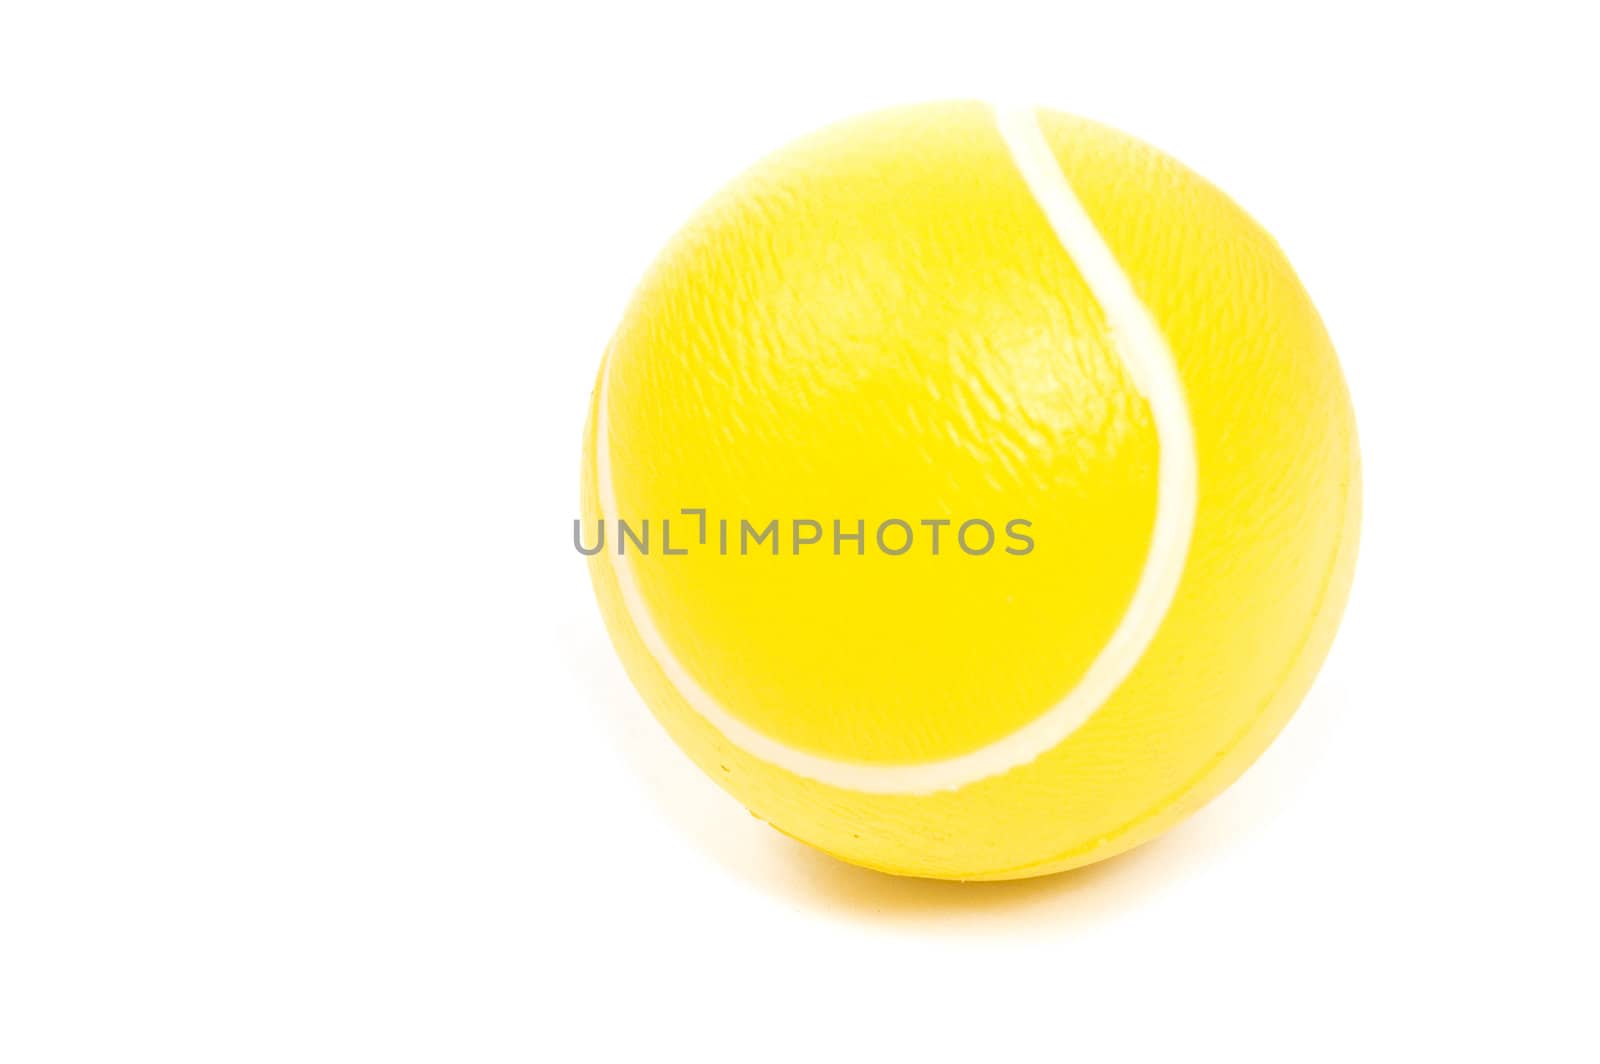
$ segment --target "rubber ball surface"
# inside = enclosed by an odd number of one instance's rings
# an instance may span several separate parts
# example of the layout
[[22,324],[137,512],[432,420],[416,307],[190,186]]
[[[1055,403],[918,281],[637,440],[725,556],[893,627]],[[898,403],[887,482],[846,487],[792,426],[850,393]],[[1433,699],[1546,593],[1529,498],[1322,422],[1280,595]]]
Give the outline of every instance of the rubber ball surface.
[[1359,461],[1353,415],[1336,357],[1317,313],[1275,241],[1225,195],[1169,157],[1115,130],[1064,114],[954,102],[897,109],[844,122],[786,147],[731,183],[672,240],[637,289],[601,365],[583,448],[583,529],[606,536],[588,562],[603,616],[630,677],[669,734],[705,772],[776,829],[848,861],[899,874],[964,879],[1040,875],[1103,859],[1153,838],[1221,791],[1269,744],[1302,699],[1329,647],[1352,579],[1359,520]]

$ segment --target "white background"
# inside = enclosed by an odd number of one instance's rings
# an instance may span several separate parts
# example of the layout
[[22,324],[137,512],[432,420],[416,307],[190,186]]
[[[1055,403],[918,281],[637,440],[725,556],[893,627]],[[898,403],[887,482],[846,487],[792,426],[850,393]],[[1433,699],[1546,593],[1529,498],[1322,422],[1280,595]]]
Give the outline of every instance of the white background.
[[[1596,569],[1597,207],[1595,33],[1580,5],[1230,4],[872,4],[6,3],[0,14],[0,1052],[5,1062],[599,1059],[1097,1059],[1596,1059]],[[753,820],[673,750],[621,674],[571,543],[585,403],[604,343],[650,257],[698,202],[759,155],[822,123],[880,105],[956,95],[1045,104],[1109,121],[1165,148],[1223,186],[1280,238],[1331,326],[1355,396],[1368,472],[1363,552],[1348,620],[1316,690],[1278,743],[1232,791],[1164,839],[1120,860],[1054,879],[985,887],[893,880],[816,856]]]

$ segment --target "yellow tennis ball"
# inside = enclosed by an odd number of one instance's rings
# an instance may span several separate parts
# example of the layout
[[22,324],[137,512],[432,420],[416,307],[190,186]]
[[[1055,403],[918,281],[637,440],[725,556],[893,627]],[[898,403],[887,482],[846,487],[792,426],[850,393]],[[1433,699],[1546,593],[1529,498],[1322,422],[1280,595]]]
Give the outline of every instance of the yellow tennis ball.
[[1359,460],[1352,411],[1335,354],[1317,313],[1274,240],[1225,195],[1169,157],[1108,127],[1048,111],[954,103],[903,108],[852,120],[797,142],[757,165],[710,202],[669,245],[637,290],[602,364],[586,434],[580,535],[606,624],[633,681],[669,733],[710,776],[774,828],[845,860],[899,874],[970,880],[1035,876],[1103,859],[1156,836],[1221,791],[1267,746],[1303,697],[1331,642],[1353,573],[1359,513]]

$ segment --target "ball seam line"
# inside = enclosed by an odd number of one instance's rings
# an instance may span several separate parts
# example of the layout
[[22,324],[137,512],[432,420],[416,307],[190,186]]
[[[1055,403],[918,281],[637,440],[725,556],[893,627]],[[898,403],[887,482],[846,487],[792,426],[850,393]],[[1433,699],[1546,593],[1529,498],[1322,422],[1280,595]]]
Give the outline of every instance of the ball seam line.
[[[803,778],[861,793],[913,795],[955,790],[1027,764],[1067,739],[1106,703],[1138,664],[1165,618],[1185,568],[1195,515],[1198,477],[1193,434],[1184,389],[1165,337],[1068,183],[1045,139],[1032,108],[995,108],[995,122],[1014,163],[1065,253],[1074,263],[1103,314],[1113,345],[1137,390],[1150,407],[1158,440],[1157,502],[1149,549],[1138,583],[1119,624],[1073,689],[1023,727],[966,754],[918,764],[876,765],[821,756],[791,747],[739,721],[686,670],[654,623],[625,556],[607,554],[623,606],[642,643],[672,687],[693,710],[744,752]],[[609,388],[614,352],[609,351],[600,374],[596,416],[596,482],[600,519],[619,516],[612,473],[609,437]]]

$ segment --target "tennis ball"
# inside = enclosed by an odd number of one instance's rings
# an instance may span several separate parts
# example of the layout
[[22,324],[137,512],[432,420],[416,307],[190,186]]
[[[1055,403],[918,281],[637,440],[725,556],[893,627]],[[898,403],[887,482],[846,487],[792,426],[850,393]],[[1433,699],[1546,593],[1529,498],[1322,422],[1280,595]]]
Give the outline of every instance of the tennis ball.
[[1108,127],[1055,112],[952,103],[897,109],[848,121],[780,150],[714,197],[670,243],[636,291],[601,365],[584,443],[581,541],[607,627],[632,680],[668,732],[708,775],[776,829],[844,860],[897,874],[972,880],[1036,876],[1104,859],[1158,835],[1221,791],[1265,748],[1298,705],[1328,649],[1353,575],[1359,512],[1359,460],[1352,412],[1335,354],[1318,315],[1274,240],[1225,195],[1169,157]]

